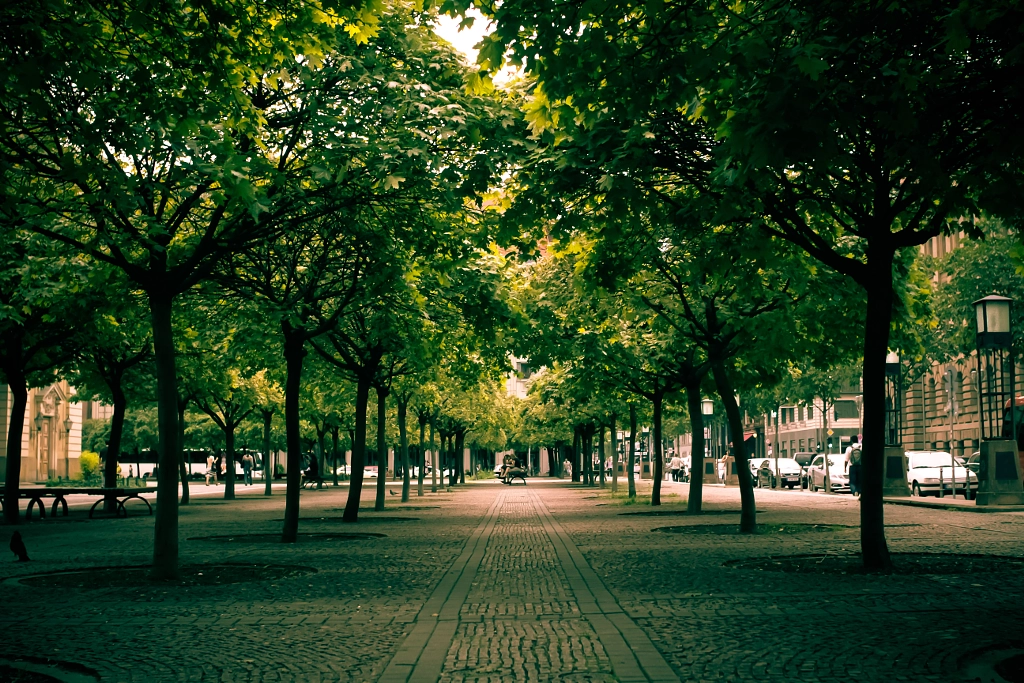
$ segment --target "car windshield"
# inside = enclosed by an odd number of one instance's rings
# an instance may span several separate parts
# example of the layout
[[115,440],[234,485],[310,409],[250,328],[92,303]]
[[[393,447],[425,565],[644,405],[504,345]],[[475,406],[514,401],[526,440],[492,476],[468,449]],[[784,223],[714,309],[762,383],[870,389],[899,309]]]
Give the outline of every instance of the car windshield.
[[[951,455],[947,453],[936,452],[934,453],[928,453],[914,454],[912,457],[912,469],[923,468],[932,468],[951,465]],[[963,461],[957,457],[957,465],[963,466]]]
[[[800,465],[796,460],[791,458],[779,458],[777,461],[779,470],[800,470]],[[766,465],[769,468],[774,470],[776,461],[774,459],[770,459],[763,462],[762,467]]]

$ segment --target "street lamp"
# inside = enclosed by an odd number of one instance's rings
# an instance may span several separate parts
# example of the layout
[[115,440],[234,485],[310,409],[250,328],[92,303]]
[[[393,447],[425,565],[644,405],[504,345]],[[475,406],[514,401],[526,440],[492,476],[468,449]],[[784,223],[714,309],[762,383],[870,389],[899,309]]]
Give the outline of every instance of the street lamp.
[[976,503],[981,505],[1024,504],[1024,494],[1021,489],[1021,470],[1016,448],[1017,426],[1011,327],[1011,299],[996,295],[991,295],[974,302],[977,326],[978,374],[980,407],[979,412],[982,442],[980,451],[979,488]]
[[63,421],[63,425],[66,433],[70,433],[73,425],[73,422],[70,416]]
[[1014,394],[1014,377],[1013,358],[1010,350],[1012,339],[1010,328],[1010,315],[1011,299],[993,294],[974,302],[977,327],[976,341],[978,351],[979,373],[980,424],[982,440],[1005,438],[1013,439],[1016,434],[1015,410],[1008,410],[1010,431],[1006,434],[1003,425],[1003,413],[1007,400],[1012,406]]
[[701,410],[702,414],[705,418],[708,438],[705,447],[705,452],[713,457],[715,456],[714,431],[713,427],[714,401],[710,399],[703,399],[701,403]]
[[898,351],[891,351],[886,355],[885,370],[885,425],[884,438],[886,447],[902,446],[901,430],[902,410],[902,365]]
[[41,432],[44,420],[42,413],[41,412],[36,415],[34,420],[35,426],[37,432]]

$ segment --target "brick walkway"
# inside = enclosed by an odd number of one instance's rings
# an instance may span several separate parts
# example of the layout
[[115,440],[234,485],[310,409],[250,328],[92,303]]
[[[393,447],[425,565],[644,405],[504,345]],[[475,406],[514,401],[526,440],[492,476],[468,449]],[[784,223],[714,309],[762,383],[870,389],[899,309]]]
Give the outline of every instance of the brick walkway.
[[[203,589],[159,587],[54,591],[0,582],[0,659],[28,655],[78,663],[96,670],[108,681],[692,681],[956,681],[969,652],[1023,638],[1024,631],[1024,572],[945,576],[824,576],[768,573],[722,566],[728,560],[769,555],[856,550],[857,504],[847,496],[757,491],[760,522],[840,525],[831,532],[766,534],[753,537],[651,532],[658,527],[736,523],[738,515],[648,516],[645,506],[622,506],[593,490],[533,479],[528,487],[483,482],[396,505],[381,513],[365,511],[356,527],[338,522],[348,489],[303,492],[303,532],[384,533],[384,538],[348,541],[314,540],[291,546],[189,540],[200,536],[279,532],[283,497],[245,494],[233,502],[203,496],[181,511],[183,562],[242,562],[304,565],[318,570],[305,576]],[[0,563],[0,578],[71,568],[148,562],[153,519],[85,520],[85,512],[73,510],[72,517],[22,526],[33,563]],[[958,511],[886,506],[891,550],[1024,555],[1024,513],[972,514]],[[738,491],[709,486],[705,492],[708,510],[738,510]],[[686,485],[668,484],[665,511],[683,507]],[[364,505],[372,505],[372,491],[365,492]]]

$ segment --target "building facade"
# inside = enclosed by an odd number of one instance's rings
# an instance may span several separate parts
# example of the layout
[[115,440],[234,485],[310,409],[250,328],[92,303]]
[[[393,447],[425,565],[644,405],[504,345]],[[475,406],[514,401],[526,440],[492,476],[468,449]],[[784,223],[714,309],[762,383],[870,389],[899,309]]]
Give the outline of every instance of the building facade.
[[[60,479],[64,480],[78,478],[81,472],[80,465],[83,405],[72,401],[75,390],[63,381],[29,391],[21,442],[21,482],[27,484]],[[13,395],[6,385],[0,395],[0,474],[6,473],[7,445],[13,400]]]

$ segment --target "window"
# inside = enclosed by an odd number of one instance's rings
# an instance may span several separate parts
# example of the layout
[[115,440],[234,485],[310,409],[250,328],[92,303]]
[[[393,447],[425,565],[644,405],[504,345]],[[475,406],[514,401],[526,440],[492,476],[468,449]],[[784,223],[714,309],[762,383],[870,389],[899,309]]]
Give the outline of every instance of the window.
[[779,412],[781,424],[786,424],[787,422],[787,411],[785,408],[781,408]]
[[834,420],[847,419],[855,419],[859,418],[859,413],[856,401],[850,400],[841,400],[834,403]]
[[804,406],[803,408],[802,406],[798,408],[798,418],[801,422],[805,419],[804,414]]
[[804,452],[806,449],[806,440],[802,439],[799,442],[799,446],[800,452]]
[[814,418],[814,407],[812,406],[808,406],[806,410],[807,420],[813,420]]

